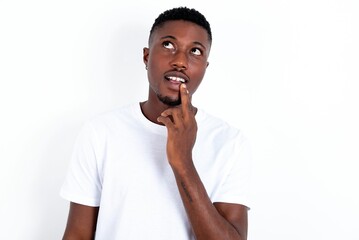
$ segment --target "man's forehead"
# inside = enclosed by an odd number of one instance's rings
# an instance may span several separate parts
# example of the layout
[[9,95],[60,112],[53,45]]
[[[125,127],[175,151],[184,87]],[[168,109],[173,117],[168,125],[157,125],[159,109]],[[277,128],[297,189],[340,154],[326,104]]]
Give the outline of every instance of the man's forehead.
[[155,28],[151,36],[151,38],[159,40],[162,38],[167,37],[171,37],[176,39],[181,38],[186,38],[184,37],[193,38],[195,42],[196,41],[200,41],[204,44],[208,44],[210,45],[207,31],[201,26],[195,23],[189,21],[181,20],[169,20],[171,21],[167,21],[160,25]]

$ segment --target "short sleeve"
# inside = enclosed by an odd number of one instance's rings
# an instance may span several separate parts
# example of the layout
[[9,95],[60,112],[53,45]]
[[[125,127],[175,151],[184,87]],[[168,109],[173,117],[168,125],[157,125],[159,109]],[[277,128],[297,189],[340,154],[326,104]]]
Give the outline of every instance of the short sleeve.
[[219,190],[214,198],[214,202],[220,202],[235,203],[239,204],[244,205],[249,208],[250,203],[249,202],[250,178],[251,178],[251,159],[252,161],[251,148],[248,140],[241,133],[233,146],[230,156],[234,158],[233,159],[230,167],[225,177],[220,186]]
[[69,201],[89,206],[99,206],[101,195],[101,183],[99,175],[96,151],[96,135],[94,130],[90,123],[86,123],[82,128],[77,138],[67,174],[64,182],[60,191],[60,196]]

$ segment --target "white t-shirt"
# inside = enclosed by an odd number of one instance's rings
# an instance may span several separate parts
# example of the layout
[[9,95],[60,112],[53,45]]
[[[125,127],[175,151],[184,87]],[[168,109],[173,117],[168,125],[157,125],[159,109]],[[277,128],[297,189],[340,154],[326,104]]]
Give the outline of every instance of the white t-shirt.
[[[78,136],[68,174],[63,185],[60,193],[62,197],[70,201],[84,205],[100,207],[97,224],[96,239],[104,240],[117,239],[134,239],[175,240],[194,239],[192,232],[176,183],[173,173],[166,156],[167,129],[163,126],[155,124],[146,119],[142,113],[139,104],[137,103],[101,115],[87,122]],[[236,203],[248,206],[248,193],[250,169],[250,151],[248,142],[241,132],[219,119],[209,115],[202,110],[198,110],[196,117],[198,128],[196,140],[192,155],[195,166],[212,202],[221,202]]]

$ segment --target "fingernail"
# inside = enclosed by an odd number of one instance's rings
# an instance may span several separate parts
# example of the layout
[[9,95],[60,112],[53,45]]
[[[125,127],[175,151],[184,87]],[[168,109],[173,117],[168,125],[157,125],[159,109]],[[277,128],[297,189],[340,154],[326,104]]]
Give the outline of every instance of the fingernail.
[[186,89],[186,93],[189,94],[189,90],[188,92],[186,84],[181,84],[182,88]]

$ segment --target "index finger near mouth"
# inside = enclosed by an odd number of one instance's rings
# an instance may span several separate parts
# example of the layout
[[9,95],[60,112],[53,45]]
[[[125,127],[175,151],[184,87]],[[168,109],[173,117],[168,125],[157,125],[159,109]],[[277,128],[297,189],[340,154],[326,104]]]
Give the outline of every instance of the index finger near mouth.
[[181,103],[182,111],[184,116],[187,116],[188,113],[191,108],[191,104],[189,96],[189,93],[187,88],[185,84],[181,84],[180,86],[181,98]]

